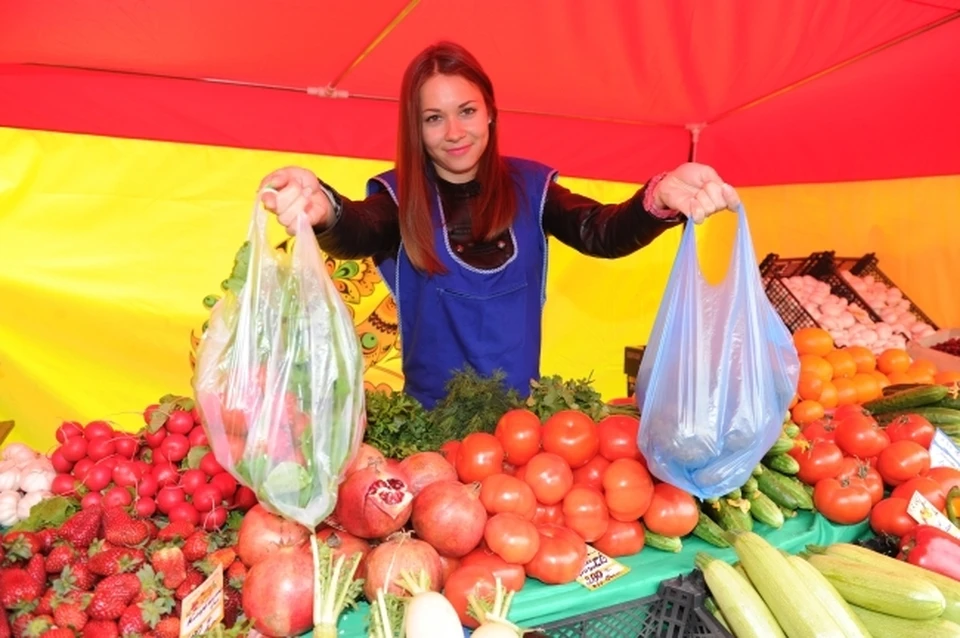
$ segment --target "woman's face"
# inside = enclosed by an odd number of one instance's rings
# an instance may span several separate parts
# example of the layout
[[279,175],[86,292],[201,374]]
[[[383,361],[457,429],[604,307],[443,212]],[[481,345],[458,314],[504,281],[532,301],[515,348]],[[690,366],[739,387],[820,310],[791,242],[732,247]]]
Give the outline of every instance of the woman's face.
[[422,136],[425,149],[435,165],[438,175],[444,180],[455,183],[468,182],[475,177],[479,161],[488,144],[489,136],[489,115],[481,92],[478,87],[459,75],[449,75],[435,74],[424,83],[420,91]]

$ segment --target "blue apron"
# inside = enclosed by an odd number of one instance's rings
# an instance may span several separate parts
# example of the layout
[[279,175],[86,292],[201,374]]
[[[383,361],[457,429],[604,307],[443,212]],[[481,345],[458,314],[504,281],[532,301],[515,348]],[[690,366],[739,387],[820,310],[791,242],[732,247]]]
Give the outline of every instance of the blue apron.
[[[458,258],[450,246],[442,204],[430,170],[431,210],[434,222],[434,239],[438,257],[447,270],[446,274],[427,276],[413,267],[401,243],[396,257],[387,258],[377,265],[381,275],[394,297],[398,312],[405,391],[430,409],[445,396],[445,386],[455,371],[468,365],[486,377],[498,369],[505,373],[507,385],[525,397],[529,395],[530,381],[538,378],[548,251],[548,243],[542,227],[542,213],[548,185],[557,175],[552,169],[532,161],[509,159],[517,190],[518,213],[510,230],[515,253],[504,265],[492,270],[476,269]],[[367,195],[386,189],[397,203],[396,172],[390,171],[368,180]]]

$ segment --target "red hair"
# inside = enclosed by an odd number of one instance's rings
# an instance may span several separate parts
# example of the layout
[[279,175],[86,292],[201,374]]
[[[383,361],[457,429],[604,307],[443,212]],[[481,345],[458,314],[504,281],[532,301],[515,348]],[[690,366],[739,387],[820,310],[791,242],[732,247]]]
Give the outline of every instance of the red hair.
[[[492,123],[497,122],[497,110],[492,82],[473,55],[460,45],[448,42],[439,42],[423,50],[408,66],[403,77],[400,96],[398,143],[396,166],[398,188],[399,224],[404,248],[412,264],[420,270],[429,274],[438,274],[447,271],[438,258],[429,198],[433,196],[427,177],[428,157],[423,144],[420,90],[429,78],[437,74],[460,76],[476,86],[482,94]],[[474,237],[490,240],[504,232],[513,222],[516,212],[516,199],[513,182],[506,163],[499,154],[497,127],[491,124],[487,146],[479,161],[476,178],[482,187],[473,221]]]

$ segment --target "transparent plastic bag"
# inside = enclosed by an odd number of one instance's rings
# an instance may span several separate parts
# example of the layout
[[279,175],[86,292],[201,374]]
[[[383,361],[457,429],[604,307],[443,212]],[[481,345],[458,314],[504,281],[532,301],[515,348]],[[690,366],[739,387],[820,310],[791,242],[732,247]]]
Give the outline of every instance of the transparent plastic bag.
[[268,215],[259,205],[258,196],[248,234],[249,255],[245,282],[237,295],[229,290],[213,309],[206,332],[198,348],[193,386],[208,438],[218,462],[239,481],[253,490],[264,507],[313,529],[333,511],[343,473],[358,449],[366,429],[362,355],[352,320],[327,271],[311,227],[302,219],[291,251],[286,253],[269,246],[266,229]]
[[740,206],[735,244],[725,280],[715,286],[704,280],[698,262],[694,225],[687,223],[637,378],[637,402],[642,414],[638,445],[654,475],[703,499],[724,495],[745,483],[753,469],[778,438],[799,377],[799,362],[790,333],[765,295],[744,210]]

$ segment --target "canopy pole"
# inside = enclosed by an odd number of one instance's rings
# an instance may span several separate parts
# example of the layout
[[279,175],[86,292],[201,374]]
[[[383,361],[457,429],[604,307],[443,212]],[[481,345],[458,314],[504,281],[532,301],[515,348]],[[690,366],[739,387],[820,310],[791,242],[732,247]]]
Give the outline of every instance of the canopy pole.
[[692,162],[696,161],[699,138],[702,131],[708,124],[704,122],[699,123],[694,123],[685,125],[685,128],[691,133],[691,138],[687,161]]

